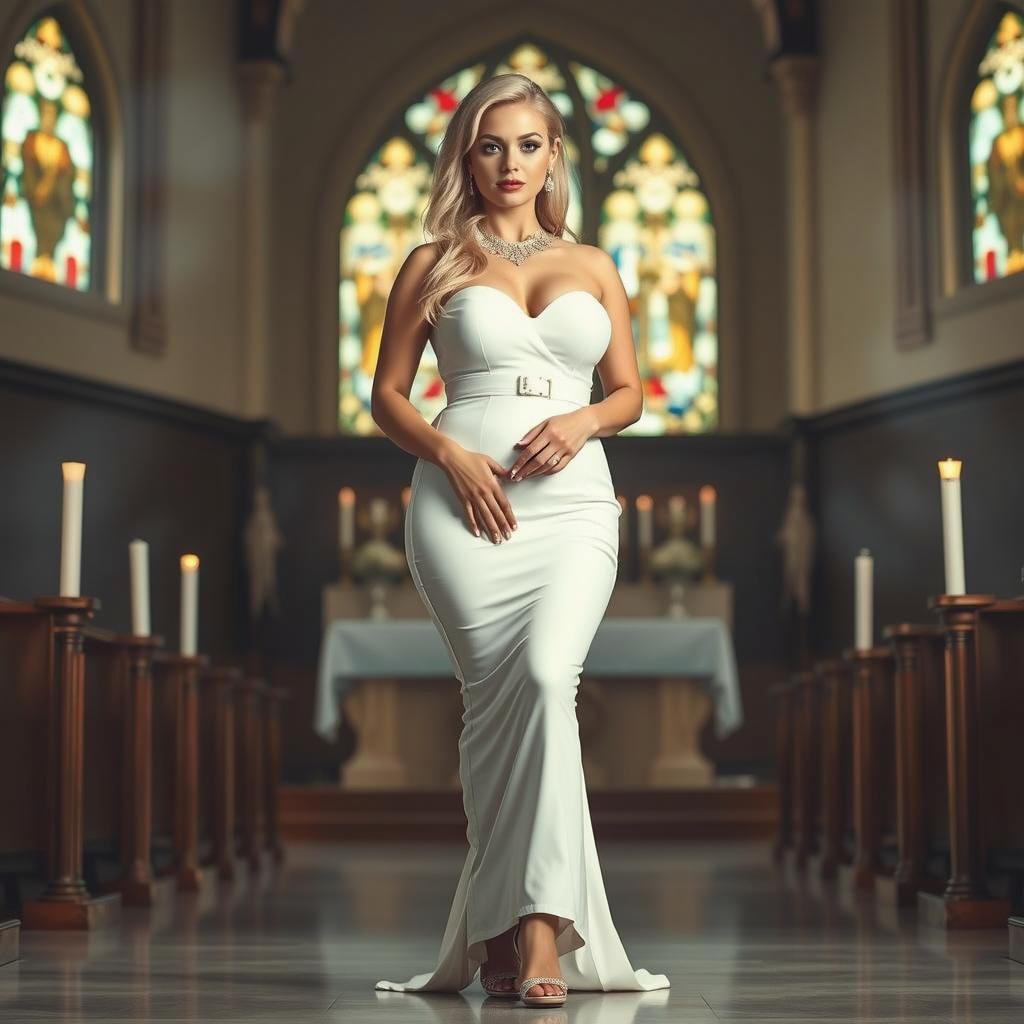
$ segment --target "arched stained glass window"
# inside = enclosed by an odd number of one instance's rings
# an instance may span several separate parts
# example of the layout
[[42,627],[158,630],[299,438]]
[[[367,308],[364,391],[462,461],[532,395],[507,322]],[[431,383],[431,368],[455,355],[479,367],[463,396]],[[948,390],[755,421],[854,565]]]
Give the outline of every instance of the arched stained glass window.
[[[582,190],[570,197],[569,223],[584,242],[601,246],[614,258],[630,302],[639,365],[645,389],[645,415],[622,434],[675,434],[709,432],[718,427],[718,367],[716,241],[710,207],[699,177],[666,123],[646,103],[600,72],[546,45],[525,41],[495,53],[445,79],[410,106],[359,175],[345,209],[340,237],[339,332],[339,428],[347,434],[378,435],[368,409],[388,292],[408,252],[424,241],[420,226],[433,161],[454,109],[470,89],[486,76],[511,72],[524,73],[543,87],[562,113],[567,131],[563,149]],[[410,398],[428,420],[446,405],[433,348],[427,344]]]
[[970,184],[973,207],[973,251],[974,281],[981,282],[1024,271],[1024,16],[1008,10],[1001,15],[977,69],[977,83],[972,93],[969,127]]
[[91,234],[94,155],[92,112],[85,77],[58,19],[49,15],[35,21],[17,44],[5,68],[0,134],[2,138],[2,199],[0,203],[0,268],[25,274],[81,291],[90,289],[92,244]]

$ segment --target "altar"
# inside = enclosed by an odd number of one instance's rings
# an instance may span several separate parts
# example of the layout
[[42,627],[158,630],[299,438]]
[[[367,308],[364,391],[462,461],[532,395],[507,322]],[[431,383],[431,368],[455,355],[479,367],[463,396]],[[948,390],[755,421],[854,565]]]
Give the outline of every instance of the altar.
[[[659,613],[662,598],[657,589],[640,584],[619,583],[583,666],[577,701],[585,773],[590,787],[637,788],[705,787],[714,783],[714,766],[700,751],[700,731],[711,718],[716,736],[725,738],[742,724],[743,714],[732,635],[731,588],[718,580],[693,585],[687,592],[688,617],[674,619]],[[335,739],[343,708],[358,737],[355,753],[341,768],[339,783],[345,789],[433,789],[458,787],[458,742],[463,702],[443,643],[412,586],[397,587],[389,599],[390,619],[366,619],[365,592],[344,582],[325,588],[323,633],[318,662],[314,729],[325,738]]]

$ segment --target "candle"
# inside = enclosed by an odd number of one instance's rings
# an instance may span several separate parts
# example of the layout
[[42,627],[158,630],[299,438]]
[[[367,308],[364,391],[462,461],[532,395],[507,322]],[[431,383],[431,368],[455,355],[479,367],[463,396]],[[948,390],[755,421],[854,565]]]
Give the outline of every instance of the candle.
[[863,547],[855,559],[855,646],[857,650],[869,650],[873,645],[873,610],[872,606],[873,594],[873,560],[869,550]]
[[668,501],[669,525],[674,528],[685,529],[686,519],[686,501],[684,496],[680,495],[671,495]]
[[407,485],[401,489],[401,499],[403,510],[403,514],[407,512],[409,503],[411,498],[411,486]]
[[350,487],[343,487],[338,491],[339,515],[339,543],[342,550],[350,550],[355,546],[355,504],[356,498],[355,491]]
[[60,596],[80,597],[82,516],[84,479],[86,464],[77,462],[61,462],[63,478],[61,562],[60,567]]
[[653,499],[648,495],[639,495],[636,500],[637,526],[638,545],[642,551],[649,550],[653,545]]
[[962,462],[949,458],[939,462],[942,510],[945,575],[945,592],[951,595],[961,595],[965,593],[965,580],[960,477]]
[[149,549],[146,541],[134,538],[129,544],[132,622],[132,631],[134,636],[144,637],[150,635],[150,611],[148,565]]
[[181,574],[180,651],[183,655],[196,656],[198,594],[199,558],[194,554],[186,554],[180,557]]
[[710,485],[705,485],[700,488],[699,497],[701,510],[700,527],[701,544],[705,547],[714,547],[716,540],[716,489]]

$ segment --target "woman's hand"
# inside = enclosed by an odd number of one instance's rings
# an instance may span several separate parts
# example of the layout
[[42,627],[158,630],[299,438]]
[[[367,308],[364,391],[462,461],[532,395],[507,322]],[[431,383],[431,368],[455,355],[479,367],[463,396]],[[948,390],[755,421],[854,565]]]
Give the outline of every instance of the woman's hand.
[[553,416],[543,421],[528,431],[520,441],[516,442],[517,447],[525,447],[509,471],[509,480],[520,480],[530,476],[556,473],[565,467],[589,439],[595,435],[598,429],[597,419],[587,406],[574,411]]
[[440,464],[463,508],[468,525],[476,536],[480,536],[481,525],[489,532],[494,542],[499,544],[501,533],[508,540],[517,524],[511,505],[497,478],[508,474],[507,469],[485,453],[474,452],[455,444]]

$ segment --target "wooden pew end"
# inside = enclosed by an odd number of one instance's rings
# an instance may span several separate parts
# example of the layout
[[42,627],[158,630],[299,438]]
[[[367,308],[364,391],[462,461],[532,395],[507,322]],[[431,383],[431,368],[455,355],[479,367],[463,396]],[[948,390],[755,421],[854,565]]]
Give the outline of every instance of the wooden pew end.
[[942,894],[919,892],[917,899],[919,921],[926,926],[943,929],[1004,928],[1010,915],[1010,905],[1006,900],[985,898],[949,899]]
[[20,921],[15,919],[0,920],[0,967],[18,960],[20,956]]
[[1012,916],[1008,919],[1009,944],[1008,955],[1011,960],[1024,964],[1024,917]]
[[22,928],[33,929],[90,930],[113,926],[119,923],[122,902],[120,894],[115,893],[75,900],[54,900],[40,899],[24,902],[22,909]]

